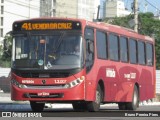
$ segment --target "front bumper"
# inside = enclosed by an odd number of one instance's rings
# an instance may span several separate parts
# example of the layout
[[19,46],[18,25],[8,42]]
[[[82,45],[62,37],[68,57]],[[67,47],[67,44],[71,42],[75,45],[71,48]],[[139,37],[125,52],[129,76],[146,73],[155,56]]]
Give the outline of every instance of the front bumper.
[[82,83],[72,88],[60,89],[31,89],[19,88],[16,86],[15,85],[11,85],[11,99],[17,101],[43,101],[45,102],[50,101],[48,102],[57,101],[61,102],[66,101],[72,101],[81,100],[85,100],[84,89],[84,82],[82,82]]

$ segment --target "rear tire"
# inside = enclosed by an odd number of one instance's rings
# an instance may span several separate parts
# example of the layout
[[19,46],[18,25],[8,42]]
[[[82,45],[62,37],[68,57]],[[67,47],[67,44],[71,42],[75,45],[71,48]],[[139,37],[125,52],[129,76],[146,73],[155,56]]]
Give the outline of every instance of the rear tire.
[[43,111],[45,104],[46,103],[39,103],[34,101],[30,101],[30,104],[32,111],[39,112]]
[[137,86],[135,86],[134,89],[132,100],[133,101],[128,103],[126,102],[127,103],[123,102],[124,103],[120,102],[122,103],[118,103],[119,109],[120,110],[136,110],[139,105],[139,95]]
[[124,103],[118,103],[119,110],[126,110],[127,108],[126,107],[126,103],[122,102]]
[[99,85],[98,84],[96,92],[96,96],[95,101],[88,102],[87,105],[88,111],[93,112],[99,111],[101,101],[102,101],[103,96],[102,91]]
[[136,110],[139,105],[139,95],[137,86],[134,86],[134,90],[132,100],[133,101],[126,104],[127,110]]

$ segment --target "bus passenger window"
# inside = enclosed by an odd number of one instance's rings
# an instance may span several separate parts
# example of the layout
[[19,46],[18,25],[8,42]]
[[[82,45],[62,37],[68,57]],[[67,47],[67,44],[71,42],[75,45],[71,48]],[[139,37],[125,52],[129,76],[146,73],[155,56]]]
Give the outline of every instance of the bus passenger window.
[[123,62],[128,62],[128,51],[127,38],[123,37],[120,37],[120,60]]
[[96,37],[97,51],[97,57],[100,59],[107,59],[107,35],[105,33],[98,31],[96,33]]
[[109,40],[108,44],[109,48],[109,57],[111,60],[118,61],[119,59],[119,54],[118,49],[119,51],[118,44],[118,36],[111,34],[109,36]]
[[153,56],[153,45],[149,43],[146,43],[146,62],[148,66],[152,66],[153,64],[154,59]]
[[144,44],[145,46],[144,42],[138,41],[138,63],[144,65],[145,65],[145,58],[146,60],[145,55],[145,48]]
[[129,42],[129,53],[130,63],[135,64],[137,63],[137,44],[136,40],[132,39],[130,39]]

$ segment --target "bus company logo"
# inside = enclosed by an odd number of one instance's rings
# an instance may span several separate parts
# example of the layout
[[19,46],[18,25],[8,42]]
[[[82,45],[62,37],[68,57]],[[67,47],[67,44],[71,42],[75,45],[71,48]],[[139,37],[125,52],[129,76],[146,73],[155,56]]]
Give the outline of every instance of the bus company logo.
[[127,80],[136,79],[136,73],[131,73],[127,74],[124,74],[124,78],[129,79]]
[[42,80],[42,83],[43,85],[46,84],[46,80]]
[[106,71],[106,77],[115,78],[116,76],[116,74],[115,70],[111,68],[107,68]]

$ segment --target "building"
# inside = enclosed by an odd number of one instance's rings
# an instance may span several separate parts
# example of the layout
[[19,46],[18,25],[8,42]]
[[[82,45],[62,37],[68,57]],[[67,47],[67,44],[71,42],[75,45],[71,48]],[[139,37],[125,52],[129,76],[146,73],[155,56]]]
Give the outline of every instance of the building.
[[56,0],[40,0],[40,17],[44,17],[53,16],[55,8],[54,7]]
[[39,8],[40,4],[39,6],[39,1],[35,0],[0,0],[0,43],[2,46],[4,37],[6,34],[7,33],[12,30],[12,23],[17,20],[28,19],[28,18],[39,17]]
[[53,16],[54,17],[63,17],[78,18],[82,18],[87,20],[91,20],[95,19],[97,15],[98,5],[100,5],[100,0],[41,0],[40,3],[40,16],[43,17]]
[[119,17],[123,17],[130,14],[131,12],[125,9],[124,0],[106,0],[104,3],[104,7],[105,5],[104,10],[104,17],[108,18]]

